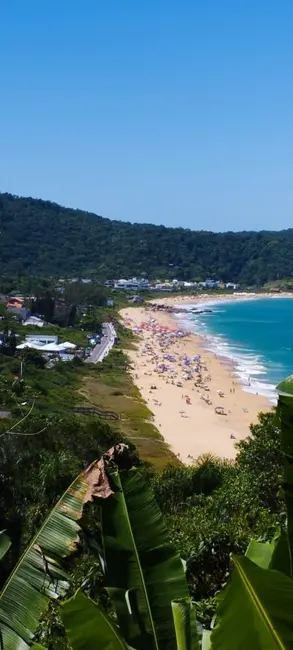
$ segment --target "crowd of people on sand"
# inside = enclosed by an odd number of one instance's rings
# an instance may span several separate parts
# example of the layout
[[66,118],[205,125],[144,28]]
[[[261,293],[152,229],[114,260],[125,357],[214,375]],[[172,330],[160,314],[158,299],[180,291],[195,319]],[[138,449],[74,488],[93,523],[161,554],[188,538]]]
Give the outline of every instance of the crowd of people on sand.
[[[138,335],[144,333],[143,346],[140,351],[140,355],[143,359],[142,364],[145,368],[144,375],[151,377],[149,389],[149,394],[153,396],[157,388],[154,377],[159,376],[168,384],[172,384],[182,390],[182,400],[185,406],[192,405],[192,398],[189,393],[196,390],[202,399],[208,406],[213,407],[216,414],[227,416],[224,406],[219,403],[213,405],[209,383],[211,379],[206,363],[200,354],[190,356],[182,350],[182,340],[179,346],[179,340],[186,338],[190,333],[175,329],[159,324],[155,318],[150,317],[147,321],[143,321],[140,325],[136,325],[130,318],[126,319],[125,325]],[[220,388],[216,393],[220,401],[226,396]],[[188,418],[187,410],[183,409],[178,412],[182,418]],[[148,399],[158,406],[162,404],[157,398],[153,397]],[[238,381],[233,381],[229,392],[235,393],[235,387]]]

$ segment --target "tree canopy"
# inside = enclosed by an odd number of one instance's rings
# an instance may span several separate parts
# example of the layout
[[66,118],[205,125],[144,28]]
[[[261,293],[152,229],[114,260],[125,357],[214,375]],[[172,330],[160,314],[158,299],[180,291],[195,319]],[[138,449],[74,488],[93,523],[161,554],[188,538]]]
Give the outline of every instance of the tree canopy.
[[[143,224],[134,224],[107,219],[85,211],[66,208],[49,201],[30,198],[24,198],[2,193],[0,197],[0,268],[1,274],[22,274],[50,276],[90,276],[104,279],[128,276],[140,276],[188,279],[203,279],[210,277],[228,281],[233,281],[252,286],[293,276],[293,229],[278,232],[266,231],[259,232],[217,233]],[[205,225],[199,215],[194,221],[194,229]]]

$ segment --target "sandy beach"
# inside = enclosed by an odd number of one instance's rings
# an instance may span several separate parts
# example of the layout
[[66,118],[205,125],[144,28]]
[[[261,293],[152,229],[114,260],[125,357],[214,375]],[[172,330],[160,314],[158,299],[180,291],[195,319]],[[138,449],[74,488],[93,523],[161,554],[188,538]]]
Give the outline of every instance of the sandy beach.
[[289,298],[293,299],[293,293],[284,291],[276,292],[260,292],[256,293],[250,292],[235,292],[226,294],[208,294],[202,293],[191,295],[193,294],[187,294],[183,295],[175,293],[167,297],[160,298],[159,295],[152,302],[159,305],[174,306],[180,305],[184,306],[189,304],[203,306],[216,303],[227,302],[267,299],[276,299]]
[[[120,311],[125,325],[133,330],[138,336],[137,349],[128,352],[132,367],[131,371],[133,379],[154,415],[154,422],[173,452],[185,463],[191,463],[199,456],[205,453],[212,453],[220,457],[233,459],[236,453],[234,445],[237,440],[245,438],[249,433],[249,425],[257,420],[257,413],[268,410],[272,407],[264,397],[245,392],[233,372],[233,367],[224,359],[204,350],[202,337],[192,333],[178,334],[179,326],[178,321],[170,314],[163,311],[150,311],[147,305],[143,307],[129,307]],[[167,305],[197,302],[205,302],[204,296],[185,299],[181,296],[171,296],[160,301]]]

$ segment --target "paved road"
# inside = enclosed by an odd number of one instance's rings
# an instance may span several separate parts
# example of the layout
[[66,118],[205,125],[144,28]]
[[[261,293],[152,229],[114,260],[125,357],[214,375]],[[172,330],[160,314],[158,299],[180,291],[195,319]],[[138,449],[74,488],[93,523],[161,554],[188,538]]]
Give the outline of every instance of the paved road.
[[112,330],[110,323],[104,323],[102,326],[102,333],[101,342],[96,345],[93,349],[90,356],[86,360],[86,362],[91,363],[97,363],[103,360],[104,353],[110,344],[112,346],[114,342]]

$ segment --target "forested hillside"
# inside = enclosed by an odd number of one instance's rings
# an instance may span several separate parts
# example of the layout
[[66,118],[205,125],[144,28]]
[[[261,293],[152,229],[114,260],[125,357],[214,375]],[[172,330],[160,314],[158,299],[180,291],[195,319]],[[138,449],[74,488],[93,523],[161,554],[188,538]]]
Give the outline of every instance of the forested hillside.
[[[7,194],[0,194],[0,224],[1,228],[0,263],[0,273],[5,274],[27,273],[37,275],[91,275],[106,278],[146,275],[150,277],[176,277],[182,279],[203,279],[208,276],[226,281],[234,280],[249,285],[261,285],[265,282],[293,276],[293,229],[277,232],[264,232],[217,233],[143,224],[133,224],[106,219],[84,211],[65,208],[51,202],[29,198],[21,198]],[[204,226],[199,214],[194,219],[194,229]]]

